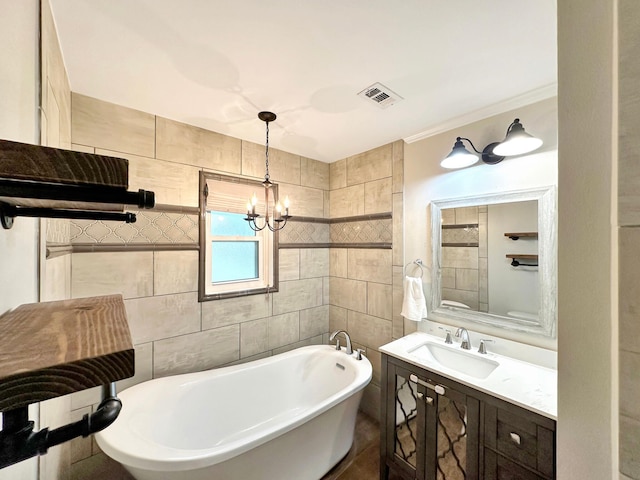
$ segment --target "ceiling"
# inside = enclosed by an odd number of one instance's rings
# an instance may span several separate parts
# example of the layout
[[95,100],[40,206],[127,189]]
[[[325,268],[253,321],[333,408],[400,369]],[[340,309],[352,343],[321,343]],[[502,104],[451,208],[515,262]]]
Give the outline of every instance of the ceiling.
[[[265,142],[265,124],[256,117],[259,110],[271,110],[279,116],[270,126],[270,146],[329,163],[402,138],[408,141],[555,95],[556,75],[556,0],[407,0],[397,1],[367,0],[51,0],[72,91],[258,143]],[[404,99],[384,109],[356,94],[378,81]]]

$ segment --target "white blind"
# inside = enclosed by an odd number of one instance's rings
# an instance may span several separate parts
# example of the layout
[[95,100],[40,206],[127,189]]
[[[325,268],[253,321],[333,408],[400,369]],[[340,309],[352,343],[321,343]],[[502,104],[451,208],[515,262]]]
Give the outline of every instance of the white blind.
[[[207,179],[208,193],[206,208],[208,210],[236,213],[247,213],[247,204],[255,193],[257,199],[256,212],[264,216],[265,208],[264,187],[259,183],[250,183],[246,180],[229,177],[215,176]],[[270,211],[272,211],[274,203],[273,198],[274,191],[270,192],[269,201]],[[278,187],[272,187],[273,190]]]

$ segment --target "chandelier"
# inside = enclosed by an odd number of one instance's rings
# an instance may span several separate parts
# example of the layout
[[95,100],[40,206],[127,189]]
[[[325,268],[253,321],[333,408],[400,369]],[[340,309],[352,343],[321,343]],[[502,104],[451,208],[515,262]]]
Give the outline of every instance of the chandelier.
[[289,198],[285,196],[284,205],[280,203],[279,199],[274,198],[275,204],[272,216],[269,215],[269,193],[274,184],[270,181],[269,168],[269,123],[277,119],[276,114],[270,112],[264,111],[258,113],[258,118],[266,123],[266,138],[265,161],[266,170],[264,180],[262,184],[264,187],[264,197],[265,211],[264,222],[262,226],[258,226],[257,219],[262,218],[260,214],[256,213],[256,206],[258,202],[255,192],[247,204],[247,217],[243,219],[248,222],[251,229],[257,232],[262,230],[267,227],[273,232],[280,230],[284,227],[291,216],[289,214]]

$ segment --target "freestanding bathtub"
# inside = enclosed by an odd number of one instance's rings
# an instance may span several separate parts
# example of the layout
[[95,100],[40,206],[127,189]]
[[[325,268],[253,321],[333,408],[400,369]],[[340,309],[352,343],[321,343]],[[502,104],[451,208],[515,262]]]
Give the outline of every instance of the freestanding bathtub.
[[119,417],[111,426],[96,435],[97,443],[105,453],[120,463],[138,480],[318,480],[347,454],[352,444],[357,411],[362,394],[372,375],[372,366],[364,356],[361,360],[327,345],[305,347],[249,363],[218,369],[151,380],[124,390],[119,396],[123,404]]

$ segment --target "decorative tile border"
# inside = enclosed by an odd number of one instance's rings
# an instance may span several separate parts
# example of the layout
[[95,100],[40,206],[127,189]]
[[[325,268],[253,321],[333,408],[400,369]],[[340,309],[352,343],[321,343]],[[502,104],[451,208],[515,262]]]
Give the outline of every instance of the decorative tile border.
[[330,233],[330,242],[343,244],[354,243],[365,243],[369,244],[376,243],[392,243],[392,219],[381,219],[379,220],[373,220],[350,222],[346,222],[331,224]]

